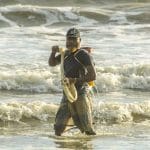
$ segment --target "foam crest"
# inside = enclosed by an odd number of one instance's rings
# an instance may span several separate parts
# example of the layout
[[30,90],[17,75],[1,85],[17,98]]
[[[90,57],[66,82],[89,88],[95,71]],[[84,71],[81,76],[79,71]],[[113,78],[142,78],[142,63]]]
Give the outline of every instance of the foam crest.
[[16,72],[12,73],[13,72],[2,71],[0,77],[0,89],[3,90],[14,90],[19,91],[36,92],[40,93],[43,92],[50,92],[48,91],[55,92],[59,92],[63,91],[61,89],[60,80],[58,80],[58,75],[57,74],[53,74],[48,71],[28,71],[17,70]]
[[[129,103],[109,102],[104,102],[100,101],[95,107],[94,105],[93,114],[96,122],[102,124],[118,124],[136,122],[142,122],[150,119],[150,103],[149,101],[145,101],[140,103]],[[15,102],[4,103],[0,103],[0,120],[3,121],[22,121],[26,122],[29,119],[36,119],[42,121],[47,121],[52,118],[54,118],[56,113],[58,109],[58,105],[39,101],[27,102],[21,102],[13,101]]]
[[[62,26],[67,24],[69,25],[92,26],[98,24],[102,24],[102,23],[106,24],[110,23],[111,24],[135,24],[133,23],[142,24],[148,24],[149,22],[149,8],[150,6],[145,3],[146,4],[141,4],[137,5],[136,3],[129,4],[113,5],[108,5],[99,9],[99,8],[95,7],[91,7],[91,4],[83,7],[80,5],[68,5],[70,7],[66,7],[66,5],[63,5],[61,7],[57,4],[56,6],[48,5],[44,6],[30,5],[22,3],[22,5],[20,1],[20,4],[12,5],[8,5],[1,7],[0,8],[0,14],[1,12],[0,20],[2,20],[4,25],[2,26],[9,26],[7,25],[14,26],[48,26],[53,25],[58,26],[62,25]],[[99,4],[96,0],[95,4],[92,2],[95,5]],[[38,4],[40,5],[40,1]],[[5,25],[5,23],[9,24]]]
[[[138,65],[125,65],[121,67],[114,66],[104,67],[96,67],[97,73],[96,85],[99,92],[104,92],[117,91],[123,89],[135,89],[147,91],[150,91],[150,65],[146,64],[140,64]],[[49,71],[48,67],[45,69],[23,70],[10,71],[1,71],[0,78],[0,90],[11,90],[20,91],[35,92],[39,93],[56,92],[62,92],[62,88],[61,88],[59,67],[55,67],[57,68],[53,68]]]
[[56,22],[54,21],[58,21],[58,20],[53,14],[53,12],[50,13],[48,10],[45,10],[37,6],[37,7],[32,6],[28,5],[27,6],[19,5],[15,5],[11,6],[1,7],[0,11],[3,16],[8,20],[15,22],[18,26],[38,26],[43,24],[43,25],[47,23],[47,18],[51,18],[51,23]]
[[149,91],[150,89],[150,65],[148,64],[140,64],[136,65],[132,64],[134,65],[125,65],[121,67],[110,66],[108,67],[97,67],[97,86],[99,91],[102,92],[106,92],[119,90],[123,88],[132,89],[136,89]]
[[146,102],[138,103],[128,103],[128,104],[113,102],[101,102],[95,107],[94,114],[95,119],[99,122],[102,123],[106,124],[119,123],[119,124],[125,122],[137,122],[144,121],[148,119],[150,119],[150,102],[148,101],[144,101]]
[[20,121],[25,118],[28,119],[37,119],[42,121],[46,121],[50,118],[55,116],[56,111],[58,108],[58,106],[53,104],[48,104],[43,102],[37,101],[36,101],[29,103],[25,102],[19,103],[19,102],[1,103],[0,106],[0,120],[3,121]]
[[119,75],[115,75],[110,73],[106,73],[100,74],[102,73],[97,73],[97,77],[96,84],[99,92],[107,92],[115,90],[113,91],[115,91],[121,88],[121,82],[120,77]]
[[66,7],[43,7],[27,5],[15,5],[11,6],[0,7],[0,12],[2,16],[1,18],[2,20],[8,22],[12,26],[14,22],[14,24],[20,26],[36,26],[43,25],[45,26],[60,23],[69,23],[73,24],[86,25],[88,22],[88,25],[95,23],[96,23],[96,21],[92,19],[87,18],[83,16],[80,16],[78,12],[78,8]]

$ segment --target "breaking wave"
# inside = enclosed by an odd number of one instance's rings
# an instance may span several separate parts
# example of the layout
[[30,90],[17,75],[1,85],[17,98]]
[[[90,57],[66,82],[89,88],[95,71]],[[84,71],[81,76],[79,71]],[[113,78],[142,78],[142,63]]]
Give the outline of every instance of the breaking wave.
[[[147,4],[142,3],[137,5],[135,2],[135,5],[131,4],[125,5],[126,4],[120,5],[112,5],[112,8],[106,6],[102,8],[92,7],[87,6],[85,7],[76,7],[70,6],[56,7],[48,6],[50,7],[45,6],[27,5],[20,4],[3,6],[4,7],[0,7],[0,20],[1,24],[0,27],[19,26],[27,27],[32,26],[41,26],[39,25],[48,26],[57,26],[59,25],[64,26],[64,24],[69,25],[77,25],[86,26],[98,24],[134,24],[132,23],[141,24],[149,24],[150,22],[149,18],[150,18],[149,8],[150,6]],[[120,10],[117,8],[120,6]]]
[[[104,92],[117,91],[123,89],[129,89],[146,91],[150,91],[150,65],[148,64],[141,64],[137,65],[125,65],[121,67],[109,66],[111,67],[96,67],[97,72],[97,76],[96,85],[99,92]],[[49,71],[49,69],[38,70],[24,70],[6,71],[1,71],[0,78],[0,90],[4,90],[11,91],[11,90],[18,91],[32,92],[41,93],[47,93],[47,92],[51,93],[55,92],[58,93],[62,92],[62,90],[60,82],[60,76],[59,67],[55,67]]]
[[146,91],[150,91],[150,65],[148,64],[142,64],[140,65],[125,65],[121,67],[112,67],[98,68],[97,75],[97,83],[99,91],[104,92],[108,92],[113,90],[128,89],[137,89]]
[[95,112],[94,117],[99,121],[97,122],[103,123],[107,123],[107,124],[127,122],[136,122],[145,121],[147,118],[149,121],[150,117],[150,102],[148,101],[144,101],[146,102],[138,103],[130,103],[126,104],[114,102],[104,103],[106,102],[100,102],[96,108],[95,107]]
[[[120,124],[126,122],[128,123],[133,122],[139,122],[143,121],[148,120],[150,119],[150,104],[149,100],[144,102],[138,103],[127,103],[129,104],[114,102],[99,102],[94,108],[93,112],[94,118],[97,123],[106,124]],[[50,119],[55,117],[56,112],[59,106],[55,104],[51,104],[39,101],[34,101],[32,102],[18,102],[0,103],[0,120],[3,122],[11,121],[15,121],[17,122],[22,121],[24,122],[28,120],[35,119],[46,122]]]

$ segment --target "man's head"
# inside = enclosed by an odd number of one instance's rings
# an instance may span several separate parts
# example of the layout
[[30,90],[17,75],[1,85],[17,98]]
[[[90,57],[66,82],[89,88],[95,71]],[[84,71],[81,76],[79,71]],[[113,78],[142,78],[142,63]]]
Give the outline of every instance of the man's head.
[[74,51],[75,49],[79,49],[80,47],[81,38],[80,37],[80,31],[79,30],[75,28],[72,28],[68,30],[66,36],[66,46],[69,50]]

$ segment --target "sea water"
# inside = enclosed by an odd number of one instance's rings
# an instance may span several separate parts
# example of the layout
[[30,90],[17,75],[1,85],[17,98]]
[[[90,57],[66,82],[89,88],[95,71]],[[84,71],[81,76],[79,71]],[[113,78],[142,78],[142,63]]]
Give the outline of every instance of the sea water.
[[[130,149],[135,150],[150,149],[150,54],[150,1],[148,0],[89,0],[64,0],[60,1],[44,0],[0,0],[0,149],[12,150],[37,150],[60,149],[85,149],[96,150],[100,149],[107,150],[123,150]],[[62,95],[62,90],[60,82],[60,66],[52,67],[48,67],[48,60],[51,52],[51,48],[54,44],[65,48],[65,37],[67,30],[72,27],[77,27],[81,32],[82,46],[89,46],[93,48],[92,55],[94,59],[97,75],[96,84],[98,92],[93,98],[94,110],[93,108],[94,126],[97,136],[87,136],[82,134],[75,128],[64,133],[62,137],[58,137],[54,135],[53,125],[55,117]]]

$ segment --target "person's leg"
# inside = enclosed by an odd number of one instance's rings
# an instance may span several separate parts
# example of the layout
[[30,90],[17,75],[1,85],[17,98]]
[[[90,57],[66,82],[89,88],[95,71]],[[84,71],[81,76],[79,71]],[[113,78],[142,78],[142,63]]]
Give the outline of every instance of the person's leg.
[[92,105],[91,100],[87,93],[81,95],[79,95],[78,100],[74,103],[78,118],[79,122],[75,122],[76,125],[80,127],[80,128],[84,130],[84,132],[88,135],[94,135],[96,134],[93,129],[92,126],[93,122],[92,113]]
[[60,136],[61,136],[61,135],[64,131],[71,116],[70,112],[68,108],[68,103],[65,99],[64,97],[60,105],[60,106],[56,115],[54,127],[55,133],[55,135]]
[[77,112],[76,107],[76,102],[72,102],[74,103],[69,103],[69,105],[68,105],[70,110],[71,116],[75,125],[77,126],[82,133],[84,132],[84,128],[82,126],[80,122],[80,119]]

